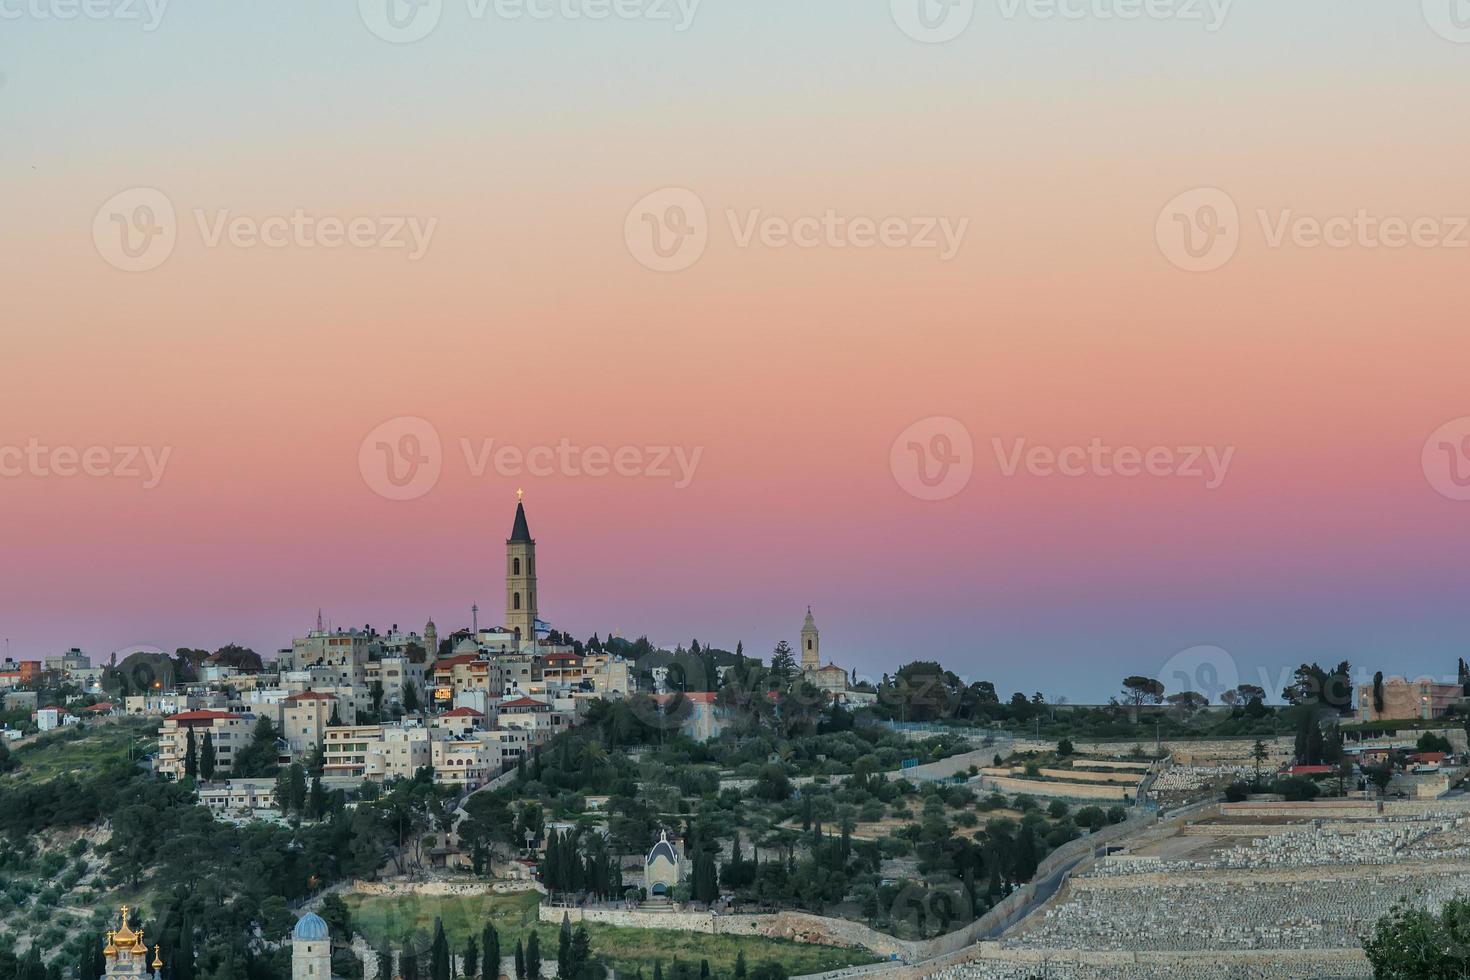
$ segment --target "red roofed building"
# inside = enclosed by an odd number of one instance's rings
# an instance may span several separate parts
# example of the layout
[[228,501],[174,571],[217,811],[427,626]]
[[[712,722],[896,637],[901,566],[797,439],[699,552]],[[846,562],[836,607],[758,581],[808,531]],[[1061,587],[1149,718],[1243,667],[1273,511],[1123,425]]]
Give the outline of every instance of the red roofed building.
[[180,713],[166,718],[159,732],[159,748],[154,760],[154,771],[167,779],[177,780],[185,777],[188,734],[193,731],[197,752],[202,752],[203,741],[206,734],[210,736],[215,750],[217,771],[224,773],[229,772],[236,754],[250,742],[255,722],[254,716],[219,711],[200,710]]
[[500,728],[513,728],[525,731],[533,745],[547,741],[556,734],[570,726],[571,720],[566,713],[554,710],[549,703],[525,696],[500,702],[498,723]]
[[456,737],[462,737],[467,733],[483,726],[485,715],[481,712],[469,707],[458,707],[438,717],[435,722],[436,726],[451,732]]
[[[684,719],[680,727],[681,732],[692,739],[703,741],[716,737],[721,732],[723,710],[718,707],[716,694],[712,692],[686,692],[681,695],[687,706],[679,710],[684,714]],[[655,695],[653,699],[663,710],[670,710],[669,705],[678,695]]]
[[1285,772],[1289,775],[1295,777],[1307,777],[1329,775],[1337,772],[1337,768],[1330,765],[1297,765],[1289,767]]

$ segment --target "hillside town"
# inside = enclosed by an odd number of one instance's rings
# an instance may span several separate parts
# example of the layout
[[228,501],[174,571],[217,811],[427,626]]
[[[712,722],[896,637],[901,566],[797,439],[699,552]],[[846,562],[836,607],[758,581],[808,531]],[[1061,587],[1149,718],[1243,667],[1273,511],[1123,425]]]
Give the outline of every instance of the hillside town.
[[[3,663],[4,742],[0,742],[0,975],[35,980],[272,980],[601,979],[608,976],[757,977],[877,975],[950,980],[1202,976],[1310,979],[1385,975],[1407,915],[1452,915],[1470,853],[1470,795],[1465,794],[1470,668],[1462,659],[1457,682],[1384,676],[1353,685],[1351,665],[1300,665],[1277,706],[1250,683],[1211,699],[1135,674],[1107,705],[1050,704],[917,661],[870,680],[826,657],[813,609],[766,660],[693,642],[672,651],[614,636],[576,640],[541,618],[536,545],[520,498],[506,539],[504,616],[487,626],[474,605],[467,625],[442,632],[431,616],[419,630],[331,627],[324,616],[268,659],[246,649],[126,651],[97,664],[82,650]],[[197,889],[199,863],[249,875],[212,907]],[[540,954],[541,931],[558,942],[557,962]],[[35,877],[47,867],[65,871],[44,890]],[[268,906],[242,900],[251,891],[274,894]],[[204,921],[229,939],[207,943]]]

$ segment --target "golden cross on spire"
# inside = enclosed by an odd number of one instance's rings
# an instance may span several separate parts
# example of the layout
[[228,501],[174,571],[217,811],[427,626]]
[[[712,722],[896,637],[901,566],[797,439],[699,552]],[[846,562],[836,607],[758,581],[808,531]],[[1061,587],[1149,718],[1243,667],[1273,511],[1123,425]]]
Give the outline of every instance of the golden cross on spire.
[[518,502],[522,502],[524,494],[524,490],[517,488],[516,494]]

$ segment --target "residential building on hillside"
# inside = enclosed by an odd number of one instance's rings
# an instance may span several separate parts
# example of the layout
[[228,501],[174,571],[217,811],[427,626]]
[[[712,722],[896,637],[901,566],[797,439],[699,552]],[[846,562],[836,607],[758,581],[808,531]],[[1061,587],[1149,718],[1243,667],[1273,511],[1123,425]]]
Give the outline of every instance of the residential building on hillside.
[[202,751],[204,736],[210,734],[215,750],[217,771],[228,773],[233,765],[234,757],[249,743],[256,720],[253,715],[209,710],[184,712],[166,717],[158,733],[158,750],[154,760],[154,771],[165,778],[175,780],[183,778],[186,774],[186,764],[188,733],[194,731],[196,751]]

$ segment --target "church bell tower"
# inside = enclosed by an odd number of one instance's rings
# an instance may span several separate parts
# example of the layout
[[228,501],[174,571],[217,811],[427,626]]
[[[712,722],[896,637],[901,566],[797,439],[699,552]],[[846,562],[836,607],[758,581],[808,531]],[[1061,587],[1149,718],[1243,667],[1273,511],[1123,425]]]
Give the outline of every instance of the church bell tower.
[[801,640],[801,664],[803,670],[815,670],[820,667],[819,644],[819,633],[809,605],[800,636]]
[[530,534],[522,500],[523,492],[517,491],[518,500],[512,532],[506,543],[506,606],[505,627],[515,634],[517,645],[533,643],[537,615],[535,542]]

